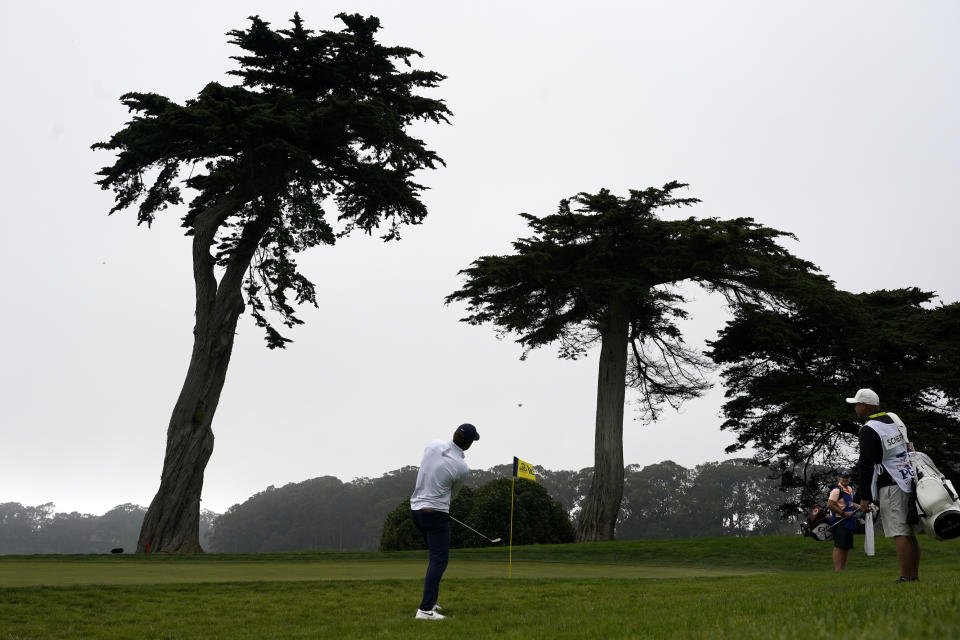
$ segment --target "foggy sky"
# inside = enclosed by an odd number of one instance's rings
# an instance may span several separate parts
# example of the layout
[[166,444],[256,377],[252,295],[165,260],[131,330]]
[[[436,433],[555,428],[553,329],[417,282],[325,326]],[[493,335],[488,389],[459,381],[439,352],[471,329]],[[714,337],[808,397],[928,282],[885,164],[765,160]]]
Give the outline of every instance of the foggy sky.
[[[459,323],[465,309],[442,301],[462,283],[456,272],[481,255],[510,252],[510,241],[530,233],[517,213],[551,214],[561,198],[606,187],[619,194],[680,179],[702,203],[675,215],[744,217],[797,234],[787,246],[852,292],[909,286],[937,291],[945,303],[958,300],[957,215],[950,194],[958,172],[958,4],[949,2],[402,2],[173,2],[161,4],[110,2],[5,5],[0,51],[3,67],[0,261],[5,275],[0,380],[0,502],[55,503],[58,511],[102,512],[125,501],[148,505],[159,483],[168,419],[190,360],[193,320],[190,244],[179,225],[183,210],[168,210],[147,230],[130,211],[107,216],[113,197],[94,184],[96,171],[114,157],[88,148],[122,127],[128,116],[118,99],[126,91],[152,91],[183,102],[211,81],[233,83],[226,30],[246,28],[253,13],[281,28],[298,9],[310,29],[340,29],[339,11],[380,16],[382,42],[410,46],[425,54],[417,65],[449,76],[434,93],[455,113],[449,125],[420,125],[415,130],[449,165],[420,175],[430,215],[395,244],[360,235],[301,255],[302,270],[316,283],[319,308],[301,308],[304,325],[286,334],[295,341],[284,351],[269,351],[249,316],[242,316],[228,377],[213,426],[217,442],[206,475],[202,506],[220,512],[266,487],[330,474],[345,480],[418,464],[424,445],[469,420],[482,436],[467,454],[471,467],[486,468],[518,457],[554,470],[592,466],[597,352],[577,362],[561,361],[549,346],[520,361],[521,349],[510,339],[498,340],[492,329]],[[625,461],[643,465],[670,459],[686,466],[723,458],[733,436],[719,431],[721,388],[650,425],[641,425],[628,405],[624,437]],[[696,293],[687,340],[695,345],[712,336],[727,318],[721,300]]]

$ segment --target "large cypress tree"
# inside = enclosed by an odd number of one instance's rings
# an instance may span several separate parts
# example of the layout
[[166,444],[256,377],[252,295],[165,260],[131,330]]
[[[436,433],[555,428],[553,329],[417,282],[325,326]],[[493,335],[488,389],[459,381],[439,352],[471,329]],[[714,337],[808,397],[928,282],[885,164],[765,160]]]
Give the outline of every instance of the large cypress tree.
[[516,333],[525,351],[557,341],[563,358],[577,358],[599,341],[600,349],[596,409],[594,477],[580,516],[577,533],[579,540],[612,540],[623,491],[623,418],[626,386],[639,390],[642,418],[653,420],[664,403],[675,405],[699,395],[709,387],[702,374],[710,363],[701,352],[687,347],[676,321],[688,317],[679,285],[687,281],[724,294],[733,303],[773,304],[806,278],[821,278],[813,265],[792,255],[776,242],[787,233],[759,225],[749,218],[662,220],[657,215],[662,208],[692,206],[698,199],[677,197],[674,192],[687,185],[671,182],[663,187],[632,191],[623,199],[604,189],[595,194],[582,193],[560,202],[558,213],[540,218],[522,213],[535,235],[515,241],[513,255],[480,257],[462,272],[466,281],[461,289],[447,297],[447,302],[467,301],[469,314],[463,319],[471,324],[492,323],[502,331]]
[[[418,89],[435,87],[444,77],[436,72],[412,69],[410,60],[421,55],[411,48],[382,46],[376,39],[378,18],[340,14],[343,30],[312,32],[295,13],[290,29],[276,30],[256,16],[246,30],[229,31],[230,42],[244,50],[236,59],[240,84],[229,87],[212,81],[183,106],[154,93],[128,93],[120,99],[135,114],[125,127],[93,148],[117,152],[116,162],[98,172],[101,188],[114,190],[116,201],[111,213],[136,205],[139,223],[150,224],[161,210],[182,203],[181,184],[193,192],[182,223],[193,242],[193,270],[196,294],[194,346],[185,382],[170,419],[161,484],[144,520],[137,551],[199,552],[198,517],[204,470],[213,448],[212,422],[231,355],[236,324],[246,305],[273,349],[290,342],[274,327],[271,312],[288,328],[301,323],[292,305],[316,302],[314,284],[298,270],[294,255],[318,244],[330,245],[355,229],[369,234],[382,227],[383,240],[397,239],[402,225],[420,223],[427,212],[419,197],[423,187],[413,180],[415,171],[433,167],[442,159],[406,130],[417,120],[446,121],[449,112],[442,101],[417,94]],[[179,184],[181,172],[190,174]]]

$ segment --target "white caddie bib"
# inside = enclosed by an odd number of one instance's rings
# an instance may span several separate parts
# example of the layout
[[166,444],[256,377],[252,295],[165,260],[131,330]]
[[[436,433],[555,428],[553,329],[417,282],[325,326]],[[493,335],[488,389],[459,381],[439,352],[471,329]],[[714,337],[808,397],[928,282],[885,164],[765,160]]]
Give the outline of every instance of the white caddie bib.
[[912,489],[912,483],[915,478],[915,473],[909,459],[905,436],[896,423],[889,424],[871,418],[866,424],[879,435],[882,446],[882,458],[881,463],[875,466],[872,482],[872,491],[875,498],[877,497],[877,480],[881,469],[885,469],[897,483],[901,490],[909,493]]

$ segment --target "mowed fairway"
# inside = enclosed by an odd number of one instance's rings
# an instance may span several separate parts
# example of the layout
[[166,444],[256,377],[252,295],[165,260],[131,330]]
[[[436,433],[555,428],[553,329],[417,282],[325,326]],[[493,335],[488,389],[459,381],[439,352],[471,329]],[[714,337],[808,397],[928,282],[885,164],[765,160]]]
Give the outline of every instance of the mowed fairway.
[[[834,574],[830,562],[831,545],[796,536],[625,542],[514,548],[513,578],[507,579],[506,549],[454,550],[441,590],[441,602],[450,618],[439,623],[411,619],[419,598],[426,553],[313,553],[177,557],[167,556],[88,556],[0,557],[0,640],[41,638],[625,638],[863,638],[893,634],[916,638],[960,638],[960,541],[940,542],[920,537],[924,552],[920,583],[899,586],[892,544],[879,539],[877,557],[867,558],[855,548],[846,573]],[[847,617],[833,613],[846,608]]]

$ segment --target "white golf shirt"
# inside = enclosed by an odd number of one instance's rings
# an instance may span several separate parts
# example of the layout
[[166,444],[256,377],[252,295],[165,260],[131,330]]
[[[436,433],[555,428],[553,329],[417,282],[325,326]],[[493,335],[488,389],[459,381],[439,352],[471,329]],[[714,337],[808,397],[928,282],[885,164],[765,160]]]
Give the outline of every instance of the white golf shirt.
[[444,512],[449,512],[451,502],[456,496],[468,476],[469,469],[464,459],[464,451],[452,441],[435,440],[425,448],[423,457],[418,474],[415,489],[410,499],[411,510],[430,508]]

